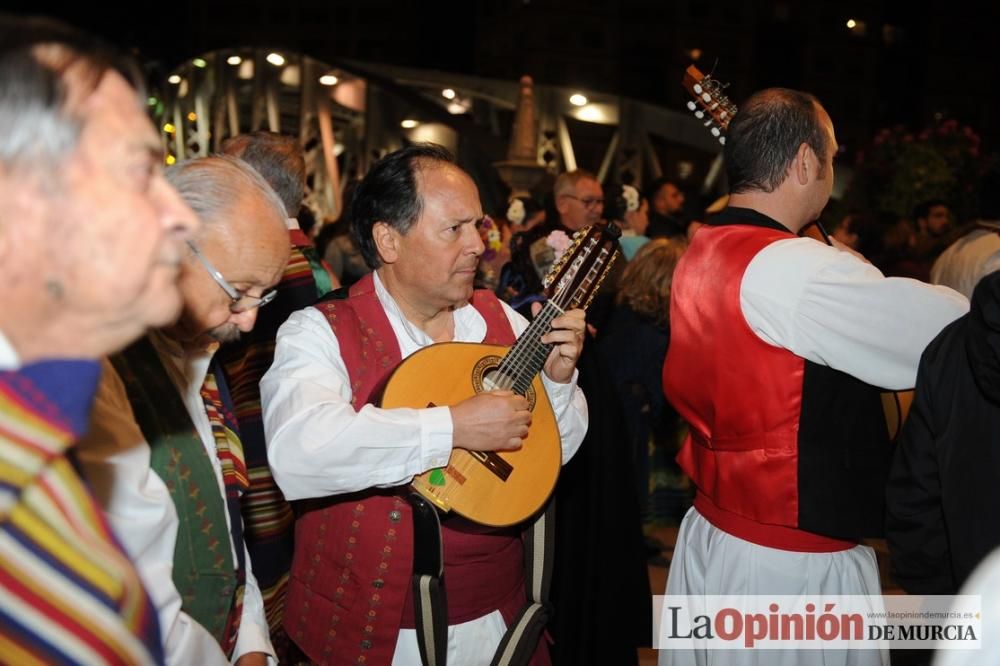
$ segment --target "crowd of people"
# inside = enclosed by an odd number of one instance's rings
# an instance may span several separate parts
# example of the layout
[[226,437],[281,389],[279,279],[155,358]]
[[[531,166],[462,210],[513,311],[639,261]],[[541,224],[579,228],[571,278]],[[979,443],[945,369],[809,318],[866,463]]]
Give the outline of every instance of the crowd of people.
[[[136,64],[98,39],[50,19],[0,16],[0,294],[0,663],[217,664],[628,664],[653,637],[648,557],[660,549],[648,536],[655,460],[666,455],[689,486],[666,584],[666,595],[782,594],[880,595],[883,583],[869,538],[887,538],[896,580],[910,593],[954,595],[1000,542],[990,518],[997,477],[990,450],[1000,417],[1000,375],[995,332],[1000,329],[1000,192],[988,178],[978,220],[957,226],[946,201],[926,201],[907,219],[853,211],[828,235],[808,235],[831,199],[837,145],[833,121],[816,97],[778,87],[754,93],[730,122],[724,154],[729,195],[692,221],[681,182],[659,178],[646,187],[608,185],[583,168],[557,175],[543,201],[519,196],[488,216],[473,178],[440,146],[416,143],[384,155],[347,191],[341,220],[304,230],[305,159],[297,139],[268,131],[228,137],[218,154],[165,167]],[[396,368],[436,342],[514,345],[554,294],[549,280],[578,232],[596,225],[619,239],[589,306],[559,310],[539,337],[542,397],[505,389],[475,391],[453,404],[382,408],[382,392]],[[456,448],[497,465],[494,453],[520,449],[531,431],[535,399],[551,403],[563,471],[546,507],[521,524],[491,527],[437,508],[409,484],[428,471],[433,485],[466,482],[448,462]],[[660,664],[885,664],[889,654],[881,650],[735,651],[716,662],[697,649],[661,651]],[[881,394],[915,388],[913,406],[898,437],[888,429]]]

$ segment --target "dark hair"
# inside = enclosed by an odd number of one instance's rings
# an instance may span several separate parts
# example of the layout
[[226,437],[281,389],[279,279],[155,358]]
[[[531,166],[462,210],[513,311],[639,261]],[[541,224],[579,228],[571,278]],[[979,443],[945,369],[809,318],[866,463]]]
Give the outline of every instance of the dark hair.
[[814,96],[803,92],[781,88],[772,88],[755,93],[741,107],[729,125],[724,152],[725,167],[731,194],[752,191],[773,192],[786,178],[791,164],[801,144],[805,143],[814,151],[821,164],[826,164],[829,148],[827,134],[820,120],[819,103]]
[[929,216],[931,209],[937,206],[943,206],[948,207],[948,203],[944,200],[940,199],[929,199],[918,204],[913,210],[912,216],[913,220],[925,219]]
[[682,189],[677,181],[668,177],[662,176],[652,181],[645,189],[642,193],[643,197],[648,201],[652,201],[661,188],[668,184],[674,185],[678,190]]
[[416,172],[434,163],[455,164],[454,158],[448,150],[436,144],[428,143],[416,143],[388,154],[375,163],[356,189],[348,213],[352,235],[367,265],[373,270],[382,265],[373,237],[374,224],[384,222],[402,234],[406,233],[419,216],[422,209],[422,202],[416,179]]
[[227,138],[221,145],[221,152],[241,158],[261,174],[282,200],[288,217],[294,217],[299,213],[304,194],[305,182],[305,164],[303,148],[297,139],[291,136],[267,131],[256,131]]
[[[42,17],[18,16],[0,13],[0,128],[0,161],[12,164],[20,162],[31,164],[59,158],[76,145],[80,131],[80,118],[65,109],[69,94],[67,75],[70,70],[83,74],[75,84],[94,91],[108,70],[118,72],[136,91],[138,100],[143,94],[142,75],[135,62],[98,38],[61,22]],[[40,44],[60,47],[57,52],[43,54],[35,50]]]

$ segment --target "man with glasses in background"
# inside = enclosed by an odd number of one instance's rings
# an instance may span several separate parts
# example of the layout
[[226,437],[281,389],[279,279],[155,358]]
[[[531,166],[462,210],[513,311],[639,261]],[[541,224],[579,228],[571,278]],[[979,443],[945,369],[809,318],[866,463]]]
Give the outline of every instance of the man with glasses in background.
[[230,394],[214,356],[220,343],[233,341],[252,329],[259,309],[272,301],[290,252],[282,202],[257,172],[237,158],[218,156],[192,160],[167,169],[167,178],[202,221],[203,230],[188,246],[178,280],[185,303],[180,319],[173,325],[151,333],[107,362],[95,404],[91,430],[80,446],[80,463],[109,519],[138,568],[158,612],[167,663],[241,665],[275,663],[262,601],[243,538],[242,499],[250,483]]
[[[511,242],[511,282],[516,293],[510,300],[511,305],[523,315],[530,316],[530,304],[541,298],[542,280],[556,259],[556,247],[565,242],[559,235],[564,234],[568,238],[584,227],[601,223],[604,209],[604,196],[601,184],[593,173],[583,169],[578,169],[558,175],[553,187],[553,204],[556,216],[549,215],[545,222],[524,233],[515,235]],[[612,284],[617,284],[618,275],[614,273],[604,282]]]

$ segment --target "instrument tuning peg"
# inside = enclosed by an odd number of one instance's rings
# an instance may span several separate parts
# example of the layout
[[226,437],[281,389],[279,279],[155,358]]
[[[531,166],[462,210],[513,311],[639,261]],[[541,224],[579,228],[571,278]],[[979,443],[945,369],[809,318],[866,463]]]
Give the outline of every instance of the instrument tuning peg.
[[701,85],[697,83],[695,83],[693,87],[693,91],[698,95],[702,95],[703,89]]
[[712,132],[713,136],[720,137],[721,139],[721,133],[718,127],[712,127],[711,130],[711,134]]
[[687,104],[687,108],[692,111],[696,111],[698,107],[697,108],[697,104],[693,101],[688,101]]
[[725,145],[726,141],[724,136],[720,136],[719,139],[720,144]]
[[700,119],[704,118],[704,112],[700,110],[696,110],[694,114],[696,118]]

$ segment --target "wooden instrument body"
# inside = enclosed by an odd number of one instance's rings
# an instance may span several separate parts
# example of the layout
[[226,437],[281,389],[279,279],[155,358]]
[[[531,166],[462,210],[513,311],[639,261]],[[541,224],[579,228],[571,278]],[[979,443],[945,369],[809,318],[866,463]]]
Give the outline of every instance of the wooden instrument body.
[[[483,454],[459,448],[462,442],[457,442],[446,467],[429,471],[414,478],[412,487],[443,510],[451,511],[482,524],[501,527],[518,523],[542,508],[553,490],[562,464],[561,444],[556,419],[539,375],[535,376],[526,396],[532,406],[532,423],[521,449],[487,454],[492,462],[484,465]],[[384,408],[422,408],[454,405],[481,392],[490,390],[487,377],[508,351],[509,347],[471,343],[449,342],[430,345],[409,356],[392,374],[383,392],[380,406]]]

